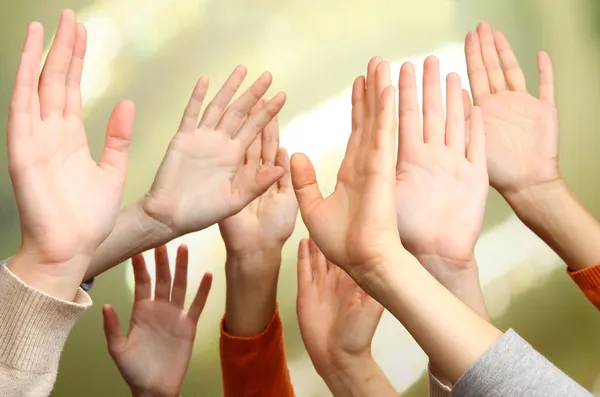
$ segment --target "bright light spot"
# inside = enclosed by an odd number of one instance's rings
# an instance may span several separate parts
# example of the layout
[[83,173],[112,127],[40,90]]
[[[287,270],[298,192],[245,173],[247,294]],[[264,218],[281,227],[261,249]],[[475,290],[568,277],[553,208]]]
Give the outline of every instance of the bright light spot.
[[108,88],[112,77],[112,70],[109,63],[102,60],[92,61],[94,60],[86,60],[86,65],[83,71],[81,83],[81,89],[82,101],[84,105],[88,105],[95,100],[99,99],[104,94]]
[[496,318],[504,315],[510,306],[511,298],[511,292],[509,284],[503,279],[498,279],[491,283],[486,285],[483,291],[487,309],[490,318]]
[[107,63],[114,60],[119,53],[123,44],[121,35],[118,29],[110,19],[103,17],[95,17],[84,22],[88,33],[88,52],[85,58],[96,61],[100,58]]

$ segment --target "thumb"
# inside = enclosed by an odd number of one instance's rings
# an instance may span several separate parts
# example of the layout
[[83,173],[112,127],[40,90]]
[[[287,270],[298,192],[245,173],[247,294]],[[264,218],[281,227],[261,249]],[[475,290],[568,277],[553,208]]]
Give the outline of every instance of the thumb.
[[109,352],[111,356],[118,353],[123,350],[127,339],[121,334],[119,319],[117,313],[111,305],[104,305],[102,309],[103,317],[103,323],[104,331],[107,342]]
[[292,156],[291,163],[292,184],[297,197],[301,214],[304,218],[310,216],[310,213],[323,201],[323,197],[320,191],[317,183],[315,170],[309,158],[304,153],[296,153]]
[[135,112],[135,107],[132,101],[121,101],[114,109],[111,115],[107,128],[105,146],[99,165],[104,171],[114,173],[116,177],[124,181],[126,176],[128,155],[134,128]]

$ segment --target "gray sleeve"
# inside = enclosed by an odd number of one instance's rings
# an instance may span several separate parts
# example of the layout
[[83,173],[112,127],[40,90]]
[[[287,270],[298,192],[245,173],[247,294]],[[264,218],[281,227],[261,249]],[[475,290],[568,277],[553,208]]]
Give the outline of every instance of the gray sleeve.
[[537,397],[593,397],[590,393],[556,367],[524,340],[514,330],[509,330],[461,377],[452,390],[452,396],[459,397]]
[[[87,292],[91,290],[94,284],[94,278],[91,279],[82,283],[81,286],[82,289]],[[12,258],[12,256],[8,258],[0,261],[0,267],[1,267],[7,264]]]

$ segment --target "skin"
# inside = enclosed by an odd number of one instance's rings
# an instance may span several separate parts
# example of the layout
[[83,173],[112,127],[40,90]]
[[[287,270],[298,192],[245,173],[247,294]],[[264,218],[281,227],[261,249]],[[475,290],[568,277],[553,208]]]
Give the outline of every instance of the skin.
[[[289,158],[285,149],[279,147],[279,129],[278,122],[275,117],[256,138],[245,155],[244,163],[253,169],[279,167],[285,171],[283,177],[260,196],[251,202],[238,213],[220,222],[219,228],[225,244],[227,255],[225,268],[227,278],[226,293],[225,331],[234,336],[255,336],[263,332],[272,318],[276,308],[277,283],[281,261],[281,254],[283,246],[292,233],[296,222],[298,208],[291,181]],[[260,112],[266,104],[267,100],[261,100],[253,110],[254,113]]]
[[122,210],[113,231],[96,252],[86,276],[91,278],[117,265],[129,257],[188,233],[204,229],[237,213],[266,191],[285,174],[285,170],[278,164],[260,167],[240,161],[258,135],[280,111],[285,102],[285,94],[279,93],[257,111],[249,114],[271,85],[272,79],[270,73],[265,72],[243,93],[230,104],[248,72],[244,66],[238,66],[206,108],[198,121],[208,87],[208,79],[204,77],[199,79],[186,108],[180,125],[168,148],[151,188],[142,198]]
[[44,34],[42,25],[34,21],[29,27],[11,98],[7,135],[9,170],[20,216],[22,240],[20,249],[8,265],[9,269],[25,283],[52,296],[69,301],[73,299],[95,251],[113,229],[119,209],[126,177],[128,155],[133,129],[135,108],[130,101],[122,101],[115,107],[107,126],[104,152],[98,163],[91,157],[82,118],[82,105],[80,85],[86,48],[86,31],[83,25],[78,23],[74,11],[66,10],[62,14],[58,30],[40,75],[40,66],[43,52]]
[[393,388],[371,355],[371,344],[374,334],[383,312],[383,307],[366,293],[340,268],[328,261],[313,241],[304,238],[299,244],[298,257],[298,285],[297,312],[302,338],[316,370],[325,381],[334,396],[399,396]]
[[600,263],[600,246],[596,243],[600,237],[600,224],[579,199],[559,171],[558,162],[559,127],[557,110],[554,99],[555,94],[553,70],[549,55],[542,51],[538,53],[537,59],[539,78],[537,98],[528,93],[524,74],[505,34],[493,30],[489,23],[484,22],[466,36],[465,49],[471,89],[475,105],[479,106],[484,114],[487,143],[487,153],[490,184],[504,197],[520,219],[552,248],[566,263],[571,270],[582,270]]
[[[326,257],[341,268],[365,291],[392,313],[405,327],[451,382],[455,382],[501,337],[501,332],[480,317],[437,282],[403,246],[399,235],[396,215],[396,127],[394,89],[390,84],[388,63],[374,59],[369,66],[366,95],[363,90],[357,89],[362,83],[362,77],[355,81],[353,93],[353,130],[349,139],[346,155],[341,165],[335,191],[324,199],[316,182],[315,172],[309,159],[304,154],[295,154],[291,161],[293,185],[298,199],[301,214],[312,238]],[[467,157],[473,162],[485,162],[485,142],[481,110],[474,107],[469,124],[472,148]]]
[[183,311],[187,286],[188,248],[183,245],[178,248],[174,279],[172,283],[166,246],[161,246],[155,249],[156,274],[155,297],[151,298],[151,280],[142,254],[132,258],[135,280],[135,297],[128,334],[121,333],[118,317],[113,307],[109,305],[103,306],[104,326],[109,352],[124,379],[130,388],[134,397],[171,397],[180,396],[182,384],[189,365],[196,335],[197,324],[206,302],[212,282],[212,275],[208,273],[203,277],[195,297],[188,311]]

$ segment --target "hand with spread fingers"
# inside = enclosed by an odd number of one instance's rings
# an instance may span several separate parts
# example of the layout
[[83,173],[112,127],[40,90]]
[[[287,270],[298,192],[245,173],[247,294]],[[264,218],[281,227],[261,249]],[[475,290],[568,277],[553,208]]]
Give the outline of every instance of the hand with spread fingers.
[[22,242],[20,250],[7,266],[24,282],[53,296],[67,300],[73,299],[96,249],[112,231],[120,208],[123,188],[126,180],[128,153],[134,125],[134,105],[128,101],[118,103],[108,122],[105,147],[99,162],[95,161],[90,154],[82,116],[82,99],[80,86],[86,49],[86,28],[77,21],[74,11],[63,11],[58,29],[41,73],[40,68],[44,47],[44,31],[40,23],[32,23],[29,27],[11,99],[7,132],[9,171],[14,189],[21,222]]
[[485,138],[481,110],[476,107],[470,113],[469,122],[465,124],[460,77],[454,73],[447,76],[446,95],[446,118],[444,115],[438,61],[435,57],[429,57],[424,64],[423,89],[423,128],[422,133],[414,67],[408,62],[402,66],[399,81],[399,138],[396,183],[398,226],[402,243],[437,280],[482,316],[487,319],[487,313],[479,282],[477,265],[474,258],[474,250],[482,225],[488,189],[488,179],[486,167]]
[[182,384],[190,362],[198,321],[203,310],[211,287],[212,277],[210,273],[205,274],[201,282],[197,293],[187,313],[184,310],[184,306],[187,286],[188,250],[186,246],[179,246],[177,253],[174,280],[172,285],[167,251],[165,245],[155,249],[156,279],[154,299],[151,298],[151,280],[142,254],[132,258],[135,280],[135,297],[129,330],[126,336],[122,335],[117,314],[110,305],[103,306],[104,326],[109,352],[132,391],[133,396],[147,396],[176,397],[180,396]]
[[470,85],[474,103],[481,108],[484,115],[487,146],[488,170],[491,185],[504,196],[522,193],[562,180],[558,167],[558,116],[554,101],[554,79],[551,61],[547,53],[539,52],[537,59],[539,74],[538,98],[528,93],[524,74],[510,45],[504,34],[500,32],[493,32],[489,23],[481,23],[475,32],[469,32],[466,38],[465,49]]
[[369,63],[365,90],[365,79],[361,76],[354,81],[352,97],[352,110],[353,130],[349,140],[345,157],[341,165],[335,191],[324,200],[318,186],[314,169],[306,154],[295,154],[291,157],[292,178],[302,218],[315,242],[327,257],[350,274],[356,280],[367,276],[378,269],[384,255],[400,245],[395,215],[394,166],[395,130],[396,126],[394,90],[390,83],[389,64],[376,57]]
[[[366,293],[341,269],[327,260],[312,240],[304,239],[299,243],[298,258],[298,284],[297,311],[300,329],[305,346],[318,373],[323,378],[334,395],[384,395],[384,390],[390,395],[397,396],[387,379],[371,355],[371,343],[384,308]],[[362,388],[362,393],[356,393]]]
[[262,194],[285,174],[284,169],[276,165],[257,167],[254,163],[240,162],[255,138],[280,111],[285,102],[285,94],[279,93],[257,112],[249,116],[250,111],[266,92],[272,81],[271,75],[265,72],[237,99],[230,106],[229,103],[241,85],[247,72],[245,67],[238,66],[205,110],[198,124],[197,120],[208,86],[208,79],[202,78],[198,81],[184,114],[178,131],[170,144],[154,182],[143,203],[144,211],[178,235],[203,229],[236,213]]

